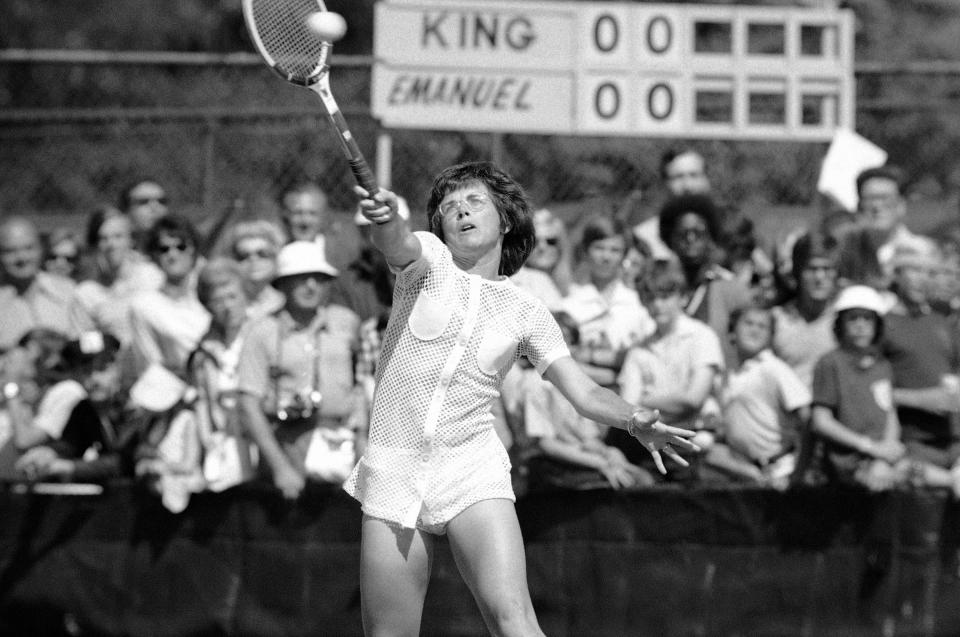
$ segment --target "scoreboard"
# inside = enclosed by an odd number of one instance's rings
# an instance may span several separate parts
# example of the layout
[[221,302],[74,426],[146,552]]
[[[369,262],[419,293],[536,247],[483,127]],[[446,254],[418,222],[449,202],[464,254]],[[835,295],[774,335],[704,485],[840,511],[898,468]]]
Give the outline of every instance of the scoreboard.
[[605,2],[385,0],[375,4],[374,63],[372,89],[373,113],[387,127],[451,130],[581,135],[829,141],[837,128],[854,128],[853,17],[849,9]]

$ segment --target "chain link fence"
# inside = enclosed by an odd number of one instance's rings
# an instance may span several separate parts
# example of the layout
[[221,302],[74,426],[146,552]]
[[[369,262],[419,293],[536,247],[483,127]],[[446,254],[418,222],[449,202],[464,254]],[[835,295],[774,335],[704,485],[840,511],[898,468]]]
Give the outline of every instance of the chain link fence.
[[[42,226],[83,224],[89,211],[101,203],[115,203],[123,187],[147,175],[167,188],[173,207],[205,221],[228,208],[242,207],[256,216],[275,214],[279,194],[294,183],[311,178],[328,192],[333,209],[344,212],[353,209],[352,177],[314,93],[280,81],[252,55],[107,53],[91,52],[24,52],[20,58],[0,57],[0,81],[8,107],[0,111],[0,213],[34,214]],[[614,209],[639,194],[651,209],[657,204],[659,158],[666,149],[684,140],[574,137],[402,130],[383,130],[370,114],[370,57],[342,56],[333,60],[332,88],[368,160],[374,165],[380,139],[389,135],[391,186],[421,210],[434,174],[445,166],[458,161],[494,159],[525,184],[535,205],[550,205],[569,218],[602,207]],[[744,210],[761,212],[784,206],[814,207],[817,177],[825,143],[689,141],[707,156],[711,178],[721,197]]]

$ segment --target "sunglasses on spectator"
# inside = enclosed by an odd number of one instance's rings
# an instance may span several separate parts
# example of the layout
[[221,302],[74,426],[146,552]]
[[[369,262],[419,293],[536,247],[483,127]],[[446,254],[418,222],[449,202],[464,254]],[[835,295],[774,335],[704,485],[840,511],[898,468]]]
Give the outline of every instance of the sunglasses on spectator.
[[489,197],[481,193],[472,193],[467,195],[464,199],[454,199],[440,205],[438,209],[441,216],[446,217],[459,212],[465,210],[471,213],[476,213],[482,210],[485,205],[490,201]]
[[50,254],[47,259],[49,261],[61,261],[66,262],[71,264],[75,263],[78,259],[78,255],[54,254]]
[[156,202],[162,205],[166,205],[168,200],[166,196],[152,196],[150,197],[136,197],[131,199],[131,204],[137,206],[144,205],[148,204],[152,202]]
[[183,253],[187,251],[189,247],[186,243],[182,242],[176,242],[178,243],[163,244],[157,245],[156,252],[161,254],[165,254],[172,251],[177,251]]
[[677,228],[673,233],[674,239],[701,239],[707,236],[707,230],[703,228]]
[[546,245],[554,247],[559,244],[559,237],[545,237],[538,239],[538,243],[542,243]]
[[266,249],[257,250],[246,252],[235,252],[237,261],[245,261],[253,258],[264,259],[273,259],[275,256],[274,252]]

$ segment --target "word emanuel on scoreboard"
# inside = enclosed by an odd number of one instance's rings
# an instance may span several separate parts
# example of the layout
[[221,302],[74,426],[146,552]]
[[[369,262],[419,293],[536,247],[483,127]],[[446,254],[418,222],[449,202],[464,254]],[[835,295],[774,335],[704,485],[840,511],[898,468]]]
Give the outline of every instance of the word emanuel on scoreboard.
[[837,127],[853,128],[853,19],[850,10],[787,7],[506,1],[496,0],[451,3],[438,0],[389,0],[376,4],[372,110],[385,126],[403,128],[596,135],[655,136],[749,139],[829,140]]

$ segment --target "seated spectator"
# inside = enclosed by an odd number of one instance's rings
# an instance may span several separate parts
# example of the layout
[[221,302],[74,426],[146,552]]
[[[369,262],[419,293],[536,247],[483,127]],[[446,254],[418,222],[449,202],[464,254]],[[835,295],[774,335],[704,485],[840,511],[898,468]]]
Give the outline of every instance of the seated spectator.
[[881,296],[869,286],[855,285],[843,289],[836,301],[836,334],[839,347],[823,356],[815,366],[813,391],[812,430],[826,442],[825,468],[830,479],[839,483],[860,485],[874,491],[888,490],[905,479],[904,447],[900,440],[900,425],[893,402],[892,391],[893,370],[877,345],[883,334],[885,306]]
[[95,210],[88,219],[86,234],[86,244],[91,256],[90,270],[77,286],[77,296],[84,311],[89,314],[96,330],[116,336],[124,346],[129,345],[131,338],[129,322],[130,302],[139,293],[160,289],[164,279],[163,272],[135,249],[130,218],[111,207],[107,206]]
[[48,328],[72,337],[91,327],[90,317],[80,309],[73,283],[60,277],[41,271],[42,253],[40,236],[35,225],[26,217],[12,216],[0,221],[0,305],[3,315],[0,321],[0,352],[11,349],[29,330],[40,327]]
[[119,199],[119,210],[129,218],[136,248],[146,252],[147,237],[155,224],[169,213],[168,200],[166,191],[158,181],[151,177],[137,179],[122,189]]
[[957,374],[960,367],[960,341],[955,326],[948,317],[933,311],[927,301],[932,267],[940,258],[934,243],[928,240],[925,247],[918,250],[920,244],[898,248],[892,259],[896,303],[885,317],[885,329],[881,347],[893,368],[893,400],[896,405],[902,431],[902,438],[911,459],[947,470],[952,468],[960,475],[960,437],[952,425],[960,410],[960,388],[957,381]]
[[511,278],[516,285],[532,294],[546,304],[549,309],[556,310],[561,307],[563,298],[569,291],[572,281],[571,249],[565,223],[545,207],[534,212],[533,218],[536,243],[526,262]]
[[67,374],[82,385],[86,396],[74,405],[62,430],[42,445],[31,448],[20,457],[17,467],[31,480],[52,480],[74,482],[104,482],[112,478],[132,474],[133,450],[143,431],[140,420],[126,409],[126,393],[122,383],[121,369],[117,362],[120,343],[115,337],[97,332],[89,332],[63,346],[63,361]]
[[345,479],[355,463],[355,437],[365,432],[368,407],[361,387],[355,384],[353,358],[359,319],[351,310],[328,303],[331,280],[340,273],[326,261],[321,247],[313,242],[297,241],[284,246],[278,257],[278,270],[274,285],[284,294],[286,301],[284,308],[251,324],[242,348],[238,370],[239,409],[242,422],[258,448],[261,470],[270,475],[273,483],[287,499],[296,499],[303,489],[308,476],[335,483]]
[[774,330],[772,347],[775,354],[792,369],[808,388],[812,387],[813,369],[819,358],[836,347],[833,329],[835,318],[833,310],[833,300],[837,287],[837,243],[831,236],[809,231],[795,240],[791,253],[790,289],[795,290],[785,302],[773,308]]
[[[687,292],[687,280],[675,262],[656,262],[646,280],[639,284],[642,300],[650,312],[656,327],[653,334],[627,351],[618,379],[621,396],[628,402],[660,411],[662,420],[669,424],[695,430],[714,429],[718,409],[712,395],[714,386],[725,366],[719,337],[704,323],[685,315],[683,309]],[[625,440],[611,438],[629,457],[644,457]],[[670,472],[679,477],[685,476],[680,472]]]
[[81,385],[65,377],[61,352],[68,339],[60,333],[44,328],[35,328],[23,336],[17,346],[0,357],[0,383],[3,391],[2,400],[3,434],[0,443],[0,477],[10,480],[24,478],[13,467],[21,452],[45,443],[59,435],[66,423],[73,407],[86,395]]
[[[523,420],[526,434],[536,445],[540,455],[529,460],[531,488],[554,486],[573,488],[583,488],[602,485],[616,489],[650,485],[655,481],[648,471],[629,462],[621,451],[602,441],[607,428],[581,416],[553,385],[542,380],[537,383],[531,382],[524,395],[523,408]],[[573,322],[565,313],[554,314],[571,349],[578,347],[579,334]]]
[[148,235],[146,244],[147,250],[164,275],[164,282],[158,290],[148,291],[138,295],[131,301],[130,314],[131,347],[135,358],[137,374],[141,374],[152,365],[158,365],[177,375],[184,376],[186,359],[209,328],[210,316],[197,298],[193,274],[198,258],[198,235],[190,220],[180,215],[167,215],[157,222]]
[[574,321],[579,331],[581,346],[576,357],[598,384],[609,387],[614,386],[627,349],[653,332],[653,323],[635,291],[625,286],[621,279],[623,261],[631,241],[626,226],[620,221],[608,215],[595,215],[586,220],[581,229],[581,238],[577,246],[578,274],[562,304],[562,308]]
[[687,283],[685,287],[690,290],[683,309],[686,314],[709,325],[718,337],[726,337],[731,313],[736,309],[751,304],[751,291],[718,263],[717,243],[721,235],[721,213],[710,197],[702,194],[689,194],[673,198],[664,205],[660,213],[660,234],[663,241],[676,255]]
[[282,294],[271,285],[276,273],[276,261],[278,252],[285,242],[282,230],[273,223],[266,220],[240,221],[229,228],[223,241],[225,248],[225,255],[235,260],[240,264],[244,277],[245,292],[250,301],[247,307],[247,314],[252,320],[275,312],[283,306],[284,300]]
[[786,487],[796,465],[798,447],[803,429],[808,419],[811,399],[810,391],[787,364],[775,356],[770,349],[774,328],[772,312],[759,306],[735,310],[731,317],[731,333],[735,354],[735,365],[728,370],[721,392],[722,423],[717,443],[706,448],[705,463],[722,471],[735,479],[781,489]]
[[76,281],[79,276],[79,266],[82,253],[82,246],[78,237],[73,231],[65,228],[57,228],[44,237],[44,271],[61,277],[68,280]]

